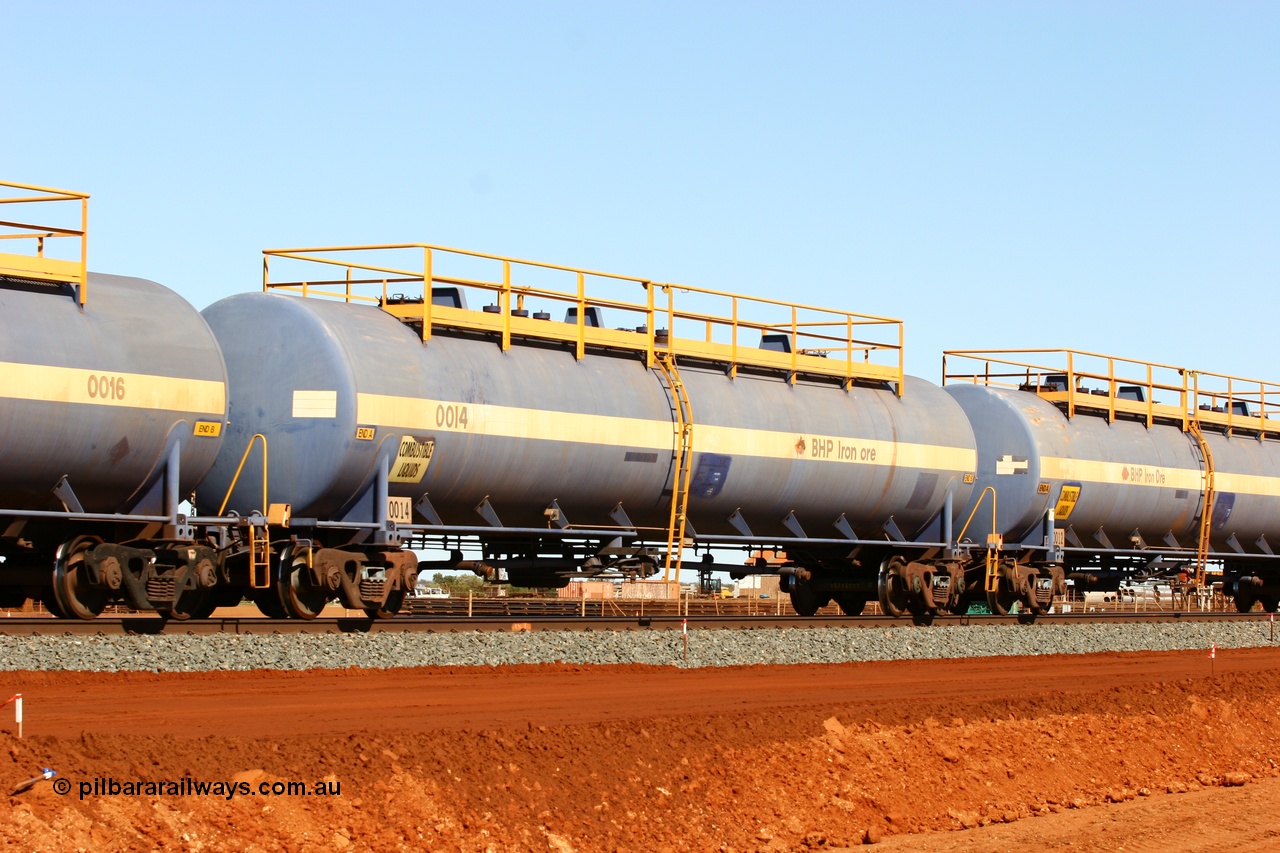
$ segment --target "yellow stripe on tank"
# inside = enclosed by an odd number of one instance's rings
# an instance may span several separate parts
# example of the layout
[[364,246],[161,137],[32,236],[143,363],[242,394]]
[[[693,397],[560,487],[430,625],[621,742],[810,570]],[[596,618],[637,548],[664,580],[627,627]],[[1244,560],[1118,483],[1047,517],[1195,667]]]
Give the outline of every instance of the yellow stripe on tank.
[[[1042,457],[1040,475],[1044,479],[1098,483],[1112,485],[1184,489],[1199,493],[1204,489],[1203,472],[1198,469],[1187,469],[1125,463],[1052,457]],[[1280,497],[1280,478],[1249,474],[1218,471],[1214,476],[1214,491],[1269,497]]]
[[1083,459],[1052,457],[1042,457],[1040,476],[1045,479],[1181,489],[1200,491],[1203,486],[1203,476],[1200,470]]
[[1216,492],[1228,492],[1273,497],[1280,497],[1280,478],[1246,474],[1221,472],[1215,472],[1214,479],[1214,487]]
[[[643,448],[673,453],[675,440],[673,422],[480,404],[462,403],[362,393],[357,395],[357,423],[372,425],[424,432],[464,432],[499,437]],[[694,423],[694,451],[777,459],[837,462],[945,470],[968,473],[976,468],[975,449],[728,427]]]
[[673,447],[673,428],[671,423],[612,416],[599,416],[484,404],[446,402],[416,398],[361,393],[357,395],[357,422],[362,425],[394,427],[415,431],[460,432],[499,437],[626,446],[671,451]]
[[206,380],[7,362],[0,362],[0,398],[59,403],[69,403],[191,413],[226,415],[226,391],[224,382]]
[[833,436],[792,433],[698,424],[694,423],[694,450],[734,455],[781,459],[806,459],[816,461],[882,465],[910,468],[937,469],[968,473],[976,469],[976,450],[966,448]]

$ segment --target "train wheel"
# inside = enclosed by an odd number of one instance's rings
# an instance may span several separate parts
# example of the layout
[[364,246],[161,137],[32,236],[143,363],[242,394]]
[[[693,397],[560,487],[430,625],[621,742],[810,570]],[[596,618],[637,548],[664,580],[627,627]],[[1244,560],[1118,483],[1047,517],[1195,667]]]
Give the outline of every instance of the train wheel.
[[1234,604],[1237,611],[1241,613],[1246,613],[1251,611],[1258,599],[1245,597],[1237,594],[1234,598]]
[[388,619],[394,617],[400,610],[402,606],[405,594],[403,590],[398,590],[389,594],[387,600],[381,608],[365,608],[365,612],[370,618],[377,619]]
[[68,618],[68,614],[63,609],[51,589],[45,592],[40,599],[51,615],[58,618]]
[[206,589],[188,589],[180,592],[177,599],[171,607],[161,614],[166,618],[178,621],[184,621],[194,618],[209,618],[216,606],[216,602]]
[[210,618],[215,610],[221,605],[218,596],[212,591],[206,590],[200,602],[188,609],[186,616],[172,617],[179,619],[206,619]]
[[240,588],[223,585],[208,591],[206,598],[198,610],[192,612],[190,617],[199,619],[210,618],[215,610],[221,607],[234,607],[240,604],[243,598],[243,592]]
[[266,588],[253,590],[251,596],[252,600],[265,617],[275,619],[287,619],[288,615],[280,599],[278,587],[273,585]]
[[95,588],[89,584],[84,564],[84,554],[102,541],[96,537],[82,536],[63,544],[57,551],[52,577],[52,597],[56,605],[56,616],[89,620],[96,618],[104,609],[111,593],[106,588]]
[[812,586],[808,582],[796,581],[790,593],[792,607],[796,614],[805,617],[812,617],[823,607],[830,602],[830,598],[814,591]]
[[904,564],[900,557],[894,557],[887,561],[881,568],[877,582],[879,602],[882,610],[885,615],[896,618],[907,612],[909,604],[909,597],[907,588],[901,576],[900,571]]
[[847,616],[856,616],[862,614],[867,603],[866,597],[847,594],[840,594],[833,597],[841,612]]
[[1265,596],[1258,598],[1262,605],[1263,610],[1268,613],[1273,613],[1277,612],[1278,605],[1280,605],[1280,599],[1272,596]]
[[318,617],[329,600],[332,594],[327,588],[315,586],[308,567],[309,548],[286,547],[282,551],[279,564],[280,570],[277,583],[281,602],[285,611],[289,616],[310,621]]
[[173,605],[163,615],[167,618],[179,621],[208,618],[218,605],[218,597],[213,586],[217,580],[217,570],[210,559],[201,559],[195,568],[199,584],[179,591]]
[[994,615],[1008,615],[1017,599],[1013,591],[1009,589],[1007,583],[1002,579],[998,581],[996,589],[987,593],[987,600],[990,611]]

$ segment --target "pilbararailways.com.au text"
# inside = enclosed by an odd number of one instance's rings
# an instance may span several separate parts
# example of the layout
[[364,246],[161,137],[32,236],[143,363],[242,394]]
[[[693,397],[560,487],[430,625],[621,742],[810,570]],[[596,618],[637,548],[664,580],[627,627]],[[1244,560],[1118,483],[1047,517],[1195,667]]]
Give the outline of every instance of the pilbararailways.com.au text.
[[[79,800],[94,797],[129,796],[139,797],[170,796],[219,797],[229,801],[236,797],[262,796],[269,797],[294,796],[341,796],[341,782],[334,780],[323,780],[315,782],[289,781],[264,781],[257,783],[233,780],[206,782],[187,777],[180,780],[156,781],[131,780],[121,781],[108,777],[100,777],[90,780],[83,780],[76,783]],[[69,780],[63,779],[67,790],[58,790],[61,786],[55,785],[55,790],[64,795],[70,792]]]

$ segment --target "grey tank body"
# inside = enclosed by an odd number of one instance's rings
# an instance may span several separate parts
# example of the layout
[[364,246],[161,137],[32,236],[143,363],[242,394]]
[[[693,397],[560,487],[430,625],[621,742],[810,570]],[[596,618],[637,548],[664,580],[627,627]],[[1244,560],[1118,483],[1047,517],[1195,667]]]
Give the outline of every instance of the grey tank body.
[[[195,308],[164,286],[142,279],[91,273],[84,310],[68,294],[19,285],[0,287],[0,491],[0,505],[7,509],[46,510],[63,508],[50,492],[64,475],[86,512],[128,512],[162,476],[173,444],[182,443],[180,489],[185,496],[208,472],[219,449],[225,413],[225,371],[215,339]],[[193,436],[197,422],[206,423],[205,435]]]
[[[555,500],[573,525],[617,525],[609,513],[619,502],[634,524],[666,528],[676,441],[672,398],[660,371],[647,369],[637,355],[590,355],[579,361],[565,347],[519,341],[504,353],[493,341],[435,335],[425,347],[414,330],[376,308],[270,294],[241,294],[212,305],[204,313],[223,349],[231,379],[229,439],[202,492],[223,493],[252,434],[268,436],[270,501],[291,503],[295,517],[342,518],[370,489],[380,464],[391,470],[391,496],[429,499],[447,525],[484,525],[474,508],[486,498],[506,527],[546,527],[545,509]],[[695,427],[690,519],[698,534],[740,535],[726,520],[738,509],[754,534],[791,535],[780,522],[792,511],[810,537],[840,536],[831,526],[843,512],[858,534],[883,539],[882,524],[891,518],[909,536],[939,514],[948,488],[957,491],[956,512],[969,495],[962,478],[974,468],[974,438],[958,406],[935,385],[912,379],[904,399],[884,390],[799,384],[753,376],[727,377],[723,371],[683,366],[679,370],[693,407]],[[233,497],[232,508],[242,512],[261,507],[261,462],[253,453]]]
[[[1133,549],[1135,532],[1147,546],[1163,547],[1169,534],[1182,547],[1195,547],[1204,497],[1204,462],[1195,437],[1173,425],[1123,420],[1108,423],[1105,417],[1081,414],[1070,420],[1054,405],[1031,392],[953,384],[945,389],[959,402],[973,425],[979,448],[978,487],[995,486],[998,492],[998,530],[1012,542],[1032,533],[1051,506],[1055,511],[1057,528],[1071,528],[1085,547],[1104,548],[1098,531],[1117,549]],[[1215,497],[1211,521],[1211,542],[1215,550],[1230,552],[1229,539],[1256,553],[1258,536],[1280,542],[1280,442],[1205,432],[1215,471]],[[980,509],[969,534],[977,542],[990,527],[989,502]]]

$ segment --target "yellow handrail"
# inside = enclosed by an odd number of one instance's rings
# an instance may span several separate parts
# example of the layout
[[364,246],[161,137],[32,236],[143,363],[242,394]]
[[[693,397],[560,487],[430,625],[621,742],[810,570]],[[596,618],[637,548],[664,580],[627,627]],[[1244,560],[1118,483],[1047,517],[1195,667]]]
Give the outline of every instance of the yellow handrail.
[[[422,341],[430,341],[434,327],[447,326],[492,333],[506,350],[514,337],[541,338],[572,344],[576,356],[582,358],[590,345],[643,352],[650,367],[657,350],[728,364],[730,376],[743,364],[788,372],[793,382],[798,373],[838,377],[847,386],[858,380],[895,383],[899,394],[903,391],[904,361],[902,324],[900,320],[760,297],[752,297],[638,277],[422,243],[271,249],[263,251],[263,290],[379,305],[406,323],[421,324]],[[485,294],[491,310],[483,312],[433,304],[432,290],[442,285]],[[573,309],[575,317],[565,324],[530,318],[527,309],[533,299]],[[597,328],[587,322],[589,308],[610,309],[633,321],[633,329]],[[743,331],[779,335],[786,343],[771,351],[742,345]],[[643,298],[597,292],[600,285],[643,288]],[[281,266],[289,272],[336,268],[317,277],[280,277]],[[493,275],[475,276],[472,268],[494,264]],[[406,300],[388,299],[398,285],[406,285]],[[655,290],[665,294],[666,306],[655,305]],[[397,253],[413,257],[412,263],[396,263]],[[659,331],[654,320],[663,317],[667,328]],[[684,334],[695,325],[703,329],[694,335]],[[898,333],[879,331],[884,326]]]
[[[1031,391],[1064,407],[1069,418],[1081,408],[1106,413],[1110,421],[1120,412],[1141,417],[1150,427],[1157,418],[1179,423],[1185,432],[1193,421],[1221,426],[1229,433],[1239,430],[1252,430],[1265,437],[1280,435],[1280,384],[1081,350],[1063,349],[1026,349],[1022,350],[951,350],[943,353],[943,384],[961,382]],[[1172,399],[1166,402],[1157,399],[1158,393]]]
[[[5,181],[0,181],[0,188],[11,188],[34,194],[11,197],[0,197],[0,205],[6,204],[17,205],[20,212],[27,205],[46,202],[79,202],[79,229],[18,221],[0,220],[0,240],[35,240],[35,254],[18,254],[0,253],[0,274],[29,279],[70,284],[76,286],[76,298],[82,307],[87,302],[87,226],[88,194],[73,191]],[[79,238],[79,258],[65,260],[47,256],[45,252],[45,240],[58,238]]]
[[988,593],[996,589],[998,580],[997,571],[999,563],[999,555],[1003,548],[1003,537],[998,533],[997,522],[997,490],[992,486],[987,486],[983,491],[957,537],[957,541],[963,541],[965,535],[976,514],[987,494],[990,493],[992,500],[992,530],[987,539],[987,546],[984,552],[984,588]]
[[962,541],[970,525],[987,494],[990,493],[992,498],[992,535],[998,534],[997,525],[997,493],[994,486],[987,486],[984,489],[965,523],[957,536],[957,541]]
[[224,512],[256,440],[262,439],[263,457],[262,512],[265,516],[269,508],[268,501],[268,449],[266,436],[258,432],[250,440],[248,444],[231,482],[226,495],[216,515],[221,516]]

